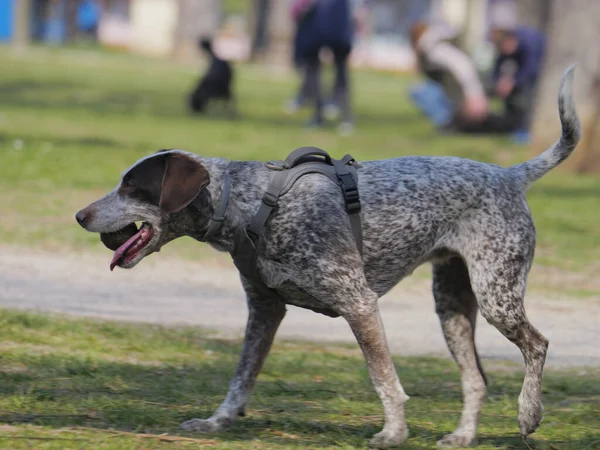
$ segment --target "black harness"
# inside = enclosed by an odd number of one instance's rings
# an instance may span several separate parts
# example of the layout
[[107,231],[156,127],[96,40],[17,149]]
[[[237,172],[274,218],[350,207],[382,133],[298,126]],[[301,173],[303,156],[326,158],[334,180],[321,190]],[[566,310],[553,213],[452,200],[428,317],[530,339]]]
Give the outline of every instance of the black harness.
[[[330,157],[328,153],[315,147],[302,147],[293,151],[285,161],[269,161],[264,165],[272,171],[270,181],[259,208],[248,226],[239,228],[236,233],[234,240],[234,247],[231,253],[234,263],[242,275],[253,283],[255,287],[262,291],[271,290],[264,283],[257,268],[257,249],[263,227],[276,207],[280,198],[285,195],[299,178],[309,173],[318,173],[326,176],[340,186],[346,210],[350,220],[352,230],[358,250],[362,257],[362,231],[360,217],[361,208],[358,187],[358,163],[349,155],[344,156],[341,160],[336,160]],[[220,200],[204,239],[205,240],[216,231],[223,221],[230,191],[230,174],[226,172]]]

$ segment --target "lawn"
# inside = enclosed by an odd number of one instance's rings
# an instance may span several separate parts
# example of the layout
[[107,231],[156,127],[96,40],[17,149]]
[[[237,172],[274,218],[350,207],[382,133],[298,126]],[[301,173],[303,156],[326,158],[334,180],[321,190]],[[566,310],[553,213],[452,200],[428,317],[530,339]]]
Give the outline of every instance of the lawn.
[[[438,136],[406,101],[406,89],[415,80],[405,75],[357,72],[353,80],[358,130],[349,138],[340,137],[334,129],[310,130],[301,127],[307,113],[292,118],[281,113],[282,104],[293,94],[297,81],[291,73],[245,65],[238,66],[237,85],[241,118],[235,121],[215,115],[201,119],[187,116],[182,100],[199,72],[196,66],[95,51],[35,48],[18,58],[0,46],[0,244],[78,251],[95,251],[101,248],[96,235],[83,232],[75,223],[73,213],[116,185],[121,173],[138,158],[162,148],[182,148],[209,156],[264,160],[284,157],[297,146],[317,145],[340,157],[347,152],[362,160],[407,155],[456,155],[509,166],[530,157],[529,150],[502,139]],[[324,346],[294,342],[277,342],[260,377],[246,417],[237,421],[229,431],[210,436],[192,435],[178,431],[177,424],[192,417],[207,417],[223,398],[240,350],[240,342],[213,339],[207,330],[102,322],[0,310],[0,448],[81,449],[131,449],[195,447],[226,449],[363,448],[368,438],[380,429],[383,414],[356,346]],[[600,231],[595,220],[600,203],[600,179],[555,172],[536,184],[528,195],[539,233],[535,272],[543,268],[549,287],[599,294],[597,279]],[[546,371],[544,396],[547,418],[528,444],[535,449],[600,449],[600,376],[595,369],[571,371]],[[453,362],[428,358],[395,358],[401,379],[411,399],[406,407],[411,436],[405,448],[426,449],[457,425],[461,407],[460,380]],[[521,366],[484,360],[491,383],[480,429],[480,448],[527,448],[518,436],[515,411],[522,378]],[[166,248],[164,252],[188,258],[202,258],[211,253],[184,240]]]
[[[405,75],[359,72],[353,78],[357,131],[349,138],[340,137],[334,129],[308,130],[302,126],[307,116],[290,117],[282,114],[282,104],[293,95],[297,80],[294,75],[283,71],[247,65],[238,65],[236,85],[241,113],[240,121],[214,115],[203,119],[187,116],[184,106],[184,96],[195,80],[200,67],[90,50],[35,48],[21,56],[14,56],[7,47],[0,49],[0,243],[72,250],[93,250],[101,247],[96,236],[83,232],[72,218],[76,211],[114,186],[122,172],[138,158],[162,148],[182,148],[209,156],[222,156],[234,159],[267,159],[284,157],[294,148],[304,145],[320,146],[339,157],[348,152],[362,160],[407,155],[453,155],[506,165],[519,162],[531,156],[527,147],[513,145],[506,139],[437,135],[407,101],[406,90],[415,79]],[[536,266],[579,273],[582,280],[591,279],[600,267],[597,244],[600,240],[595,211],[600,208],[600,179],[592,176],[576,176],[555,172],[534,185],[528,195],[539,234]],[[201,246],[191,246],[185,241],[168,247],[166,252],[201,259],[206,253]],[[570,289],[600,291],[600,287],[583,284]]]
[[[133,449],[178,448],[251,449],[364,448],[367,439],[382,426],[382,409],[370,383],[366,367],[356,346],[324,346],[294,342],[277,342],[258,381],[245,418],[236,421],[229,431],[208,435],[189,434],[178,430],[179,423],[191,417],[208,417],[223,398],[241,346],[240,342],[210,339],[207,332],[193,328],[168,328],[153,326],[65,318],[58,316],[0,310],[0,423],[0,448],[21,449]],[[597,371],[580,369],[567,372],[546,371],[544,384],[545,419],[539,431],[528,440],[528,446],[537,449],[600,449],[600,376]],[[405,449],[434,449],[435,441],[455,427],[461,411],[461,393],[458,371],[452,361],[427,358],[395,358],[397,369],[411,400],[407,403],[407,418],[411,433]],[[484,360],[490,381],[489,396],[482,413],[478,449],[527,448],[518,435],[516,419],[517,400],[523,373],[519,365]]]

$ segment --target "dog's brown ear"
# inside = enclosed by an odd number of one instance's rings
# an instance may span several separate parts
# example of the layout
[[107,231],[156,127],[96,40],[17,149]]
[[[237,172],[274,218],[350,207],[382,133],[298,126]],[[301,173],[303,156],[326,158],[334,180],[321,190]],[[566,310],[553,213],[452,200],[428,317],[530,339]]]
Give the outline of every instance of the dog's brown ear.
[[210,181],[208,172],[201,163],[182,153],[171,153],[167,155],[159,203],[160,210],[164,213],[173,213],[179,211],[187,206],[198,196],[200,192]]

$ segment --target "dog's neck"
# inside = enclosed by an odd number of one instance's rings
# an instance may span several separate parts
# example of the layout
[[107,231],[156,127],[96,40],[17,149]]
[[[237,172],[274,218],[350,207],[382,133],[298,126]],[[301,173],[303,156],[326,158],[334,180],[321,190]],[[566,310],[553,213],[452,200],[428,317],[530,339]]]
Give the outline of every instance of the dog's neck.
[[210,176],[210,183],[207,187],[208,197],[206,202],[201,202],[193,219],[195,225],[185,233],[197,240],[204,241],[206,231],[223,194],[223,188],[225,180],[225,174],[229,171],[230,179],[230,190],[228,204],[225,214],[225,219],[222,223],[206,241],[218,250],[230,252],[233,250],[234,235],[238,228],[248,224],[258,209],[269,179],[268,169],[259,161],[229,161],[224,159],[210,158],[201,158],[201,162],[207,170]]

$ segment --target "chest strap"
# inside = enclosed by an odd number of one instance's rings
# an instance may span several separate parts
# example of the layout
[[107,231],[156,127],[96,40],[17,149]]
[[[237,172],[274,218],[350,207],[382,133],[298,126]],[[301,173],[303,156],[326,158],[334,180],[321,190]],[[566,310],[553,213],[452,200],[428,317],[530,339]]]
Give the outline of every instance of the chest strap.
[[279,198],[285,194],[301,176],[311,173],[323,174],[340,186],[346,210],[348,214],[358,251],[362,255],[362,231],[360,217],[361,208],[358,187],[357,163],[349,154],[340,160],[333,159],[323,150],[313,147],[302,147],[293,151],[285,161],[273,161],[266,163],[266,167],[273,171],[267,189],[262,198],[261,205],[248,226],[240,228],[236,234],[232,255],[234,263],[242,275],[260,286],[266,288],[257,270],[257,248],[261,233],[272,212],[277,206]]

